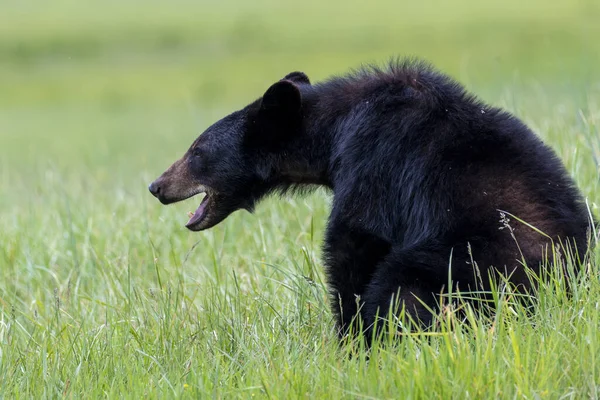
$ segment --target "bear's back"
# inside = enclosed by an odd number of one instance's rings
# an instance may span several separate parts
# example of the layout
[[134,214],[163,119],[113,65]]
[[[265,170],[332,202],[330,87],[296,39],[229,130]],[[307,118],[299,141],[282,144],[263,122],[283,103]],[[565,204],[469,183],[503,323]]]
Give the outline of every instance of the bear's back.
[[540,246],[562,237],[575,237],[578,243],[586,241],[585,233],[589,224],[588,213],[582,198],[557,155],[519,120],[508,113],[479,101],[456,82],[421,62],[391,63],[388,69],[366,68],[346,77],[332,79],[317,88],[321,105],[337,118],[333,134],[335,141],[332,164],[336,166],[334,187],[339,194],[353,199],[348,206],[373,231],[390,241],[417,242],[427,237],[444,237],[447,241],[466,242],[475,238],[488,238],[482,246],[494,245],[515,248],[515,242],[522,242],[521,251],[537,255]]

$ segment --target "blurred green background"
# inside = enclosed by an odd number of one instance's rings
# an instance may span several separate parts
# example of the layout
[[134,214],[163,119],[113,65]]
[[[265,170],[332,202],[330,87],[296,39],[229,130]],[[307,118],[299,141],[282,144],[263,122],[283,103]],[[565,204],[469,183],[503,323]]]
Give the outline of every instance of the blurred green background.
[[[506,323],[525,341],[530,370],[517,368],[513,336],[491,336],[486,352],[473,352],[469,336],[459,343],[461,354],[407,344],[406,360],[391,353],[370,368],[339,356],[324,284],[319,250],[330,197],[322,191],[303,199],[268,200],[252,215],[236,213],[211,231],[193,235],[184,228],[187,211],[197,208],[197,198],[165,208],[147,193],[146,185],[172,163],[209,124],[262,95],[269,85],[291,71],[302,70],[315,82],[367,63],[383,64],[392,57],[414,56],[426,59],[467,86],[486,102],[509,109],[534,129],[558,153],[597,213],[600,99],[600,2],[596,0],[508,0],[495,2],[478,0],[366,1],[337,0],[169,1],[0,0],[0,397],[27,393],[31,397],[75,396],[110,397],[128,393],[138,398],[159,387],[167,397],[184,393],[245,398],[251,393],[318,398],[367,393],[375,397],[396,397],[400,389],[419,398],[461,398],[466,389],[477,398],[547,394],[554,399],[597,376],[595,342],[598,313],[591,302],[582,321],[579,308],[556,296],[556,307],[533,328],[519,320]],[[546,331],[556,345],[545,348],[537,330]],[[402,372],[392,376],[377,364]],[[515,374],[497,375],[494,371],[511,369]],[[593,336],[582,335],[591,326]]]
[[579,101],[585,101],[587,90],[597,90],[600,55],[600,3],[595,0],[519,1],[492,2],[469,0],[447,1],[314,1],[293,2],[269,0],[245,1],[107,1],[99,2],[68,0],[42,1],[2,0],[0,7],[0,133],[3,170],[30,166],[48,160],[60,166],[85,161],[124,173],[121,162],[131,166],[131,172],[160,165],[175,154],[162,154],[176,144],[178,150],[213,120],[261,95],[269,84],[292,70],[304,70],[314,82],[368,62],[382,63],[393,56],[417,56],[429,60],[492,103],[499,103],[504,90],[512,91],[514,86],[531,90],[541,87],[548,93],[548,104],[566,92]]
[[119,186],[137,191],[181,154],[194,137],[214,121],[261,95],[270,84],[292,70],[304,70],[314,82],[366,63],[384,63],[392,57],[414,56],[424,58],[448,73],[489,102],[507,108],[534,125],[542,135],[552,135],[552,127],[538,126],[543,116],[556,115],[558,103],[572,107],[564,118],[577,119],[577,109],[587,110],[591,95],[598,94],[600,70],[600,3],[596,0],[519,1],[492,2],[469,0],[445,1],[315,1],[292,2],[271,0],[243,1],[92,1],[70,0],[40,1],[2,0],[0,7],[0,127],[1,207],[14,206],[32,195],[31,189],[40,183],[40,173],[51,168],[60,171],[62,177],[85,175],[105,192]]

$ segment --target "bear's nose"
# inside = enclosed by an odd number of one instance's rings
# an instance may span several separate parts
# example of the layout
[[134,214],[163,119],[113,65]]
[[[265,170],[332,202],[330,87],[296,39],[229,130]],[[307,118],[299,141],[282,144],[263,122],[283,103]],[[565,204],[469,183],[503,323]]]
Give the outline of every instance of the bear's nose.
[[161,189],[159,184],[155,181],[151,183],[148,188],[152,195],[153,195],[158,198],[161,192]]

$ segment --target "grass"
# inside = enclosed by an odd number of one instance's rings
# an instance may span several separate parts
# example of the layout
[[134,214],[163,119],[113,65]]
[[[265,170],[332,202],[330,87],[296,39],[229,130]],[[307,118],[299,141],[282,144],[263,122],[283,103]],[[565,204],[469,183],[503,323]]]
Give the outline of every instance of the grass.
[[366,62],[383,62],[392,55],[418,55],[435,63],[490,103],[507,108],[525,121],[557,151],[597,214],[599,194],[600,45],[600,7],[592,0],[477,2],[469,0],[416,2],[319,2],[312,0],[287,4],[270,0],[247,2],[90,2],[70,0],[46,2],[3,0],[0,17],[0,398],[108,397],[267,398],[598,398],[600,387],[600,285],[597,262],[588,264],[571,297],[565,296],[560,280],[542,286],[534,313],[529,313],[507,293],[497,292],[498,313],[488,318],[459,319],[450,309],[433,335],[408,335],[392,346],[377,347],[370,353],[338,345],[328,304],[319,248],[331,198],[322,191],[304,198],[264,201],[253,216],[240,211],[207,233],[193,234],[183,228],[187,211],[196,208],[196,199],[164,208],[148,194],[145,186],[183,152],[198,133],[215,120],[259,96],[275,80],[293,70],[303,70],[315,81]]

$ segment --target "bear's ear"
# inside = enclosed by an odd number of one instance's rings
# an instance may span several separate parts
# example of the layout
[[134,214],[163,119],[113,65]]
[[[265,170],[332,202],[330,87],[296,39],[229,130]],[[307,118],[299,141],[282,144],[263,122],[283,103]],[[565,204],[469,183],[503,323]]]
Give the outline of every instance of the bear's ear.
[[260,106],[255,120],[258,129],[250,132],[246,137],[248,143],[254,146],[263,147],[274,149],[296,134],[301,127],[302,113],[302,97],[299,89],[296,84],[289,80],[282,80],[273,84],[265,93],[260,101]]
[[287,116],[300,115],[302,99],[301,94],[297,86],[292,82],[288,80],[281,80],[271,86],[264,94],[261,103],[261,110],[270,113],[277,113],[282,116],[287,115]]
[[308,77],[305,73],[299,71],[295,71],[286,75],[283,79],[288,80],[301,84],[306,84],[310,85],[310,81]]

